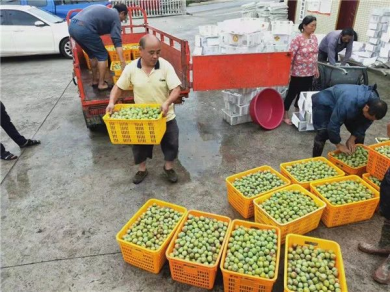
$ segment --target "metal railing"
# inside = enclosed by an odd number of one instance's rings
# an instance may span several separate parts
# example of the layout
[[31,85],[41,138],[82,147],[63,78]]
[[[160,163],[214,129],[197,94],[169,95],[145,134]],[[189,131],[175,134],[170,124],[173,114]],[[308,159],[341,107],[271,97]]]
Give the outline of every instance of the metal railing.
[[[180,15],[186,13],[186,0],[112,0],[110,4],[114,5],[118,3],[123,3],[129,6],[138,6],[144,9],[147,13],[147,17],[153,17],[175,15]],[[137,18],[142,17],[142,13],[138,11],[133,11],[133,17]]]

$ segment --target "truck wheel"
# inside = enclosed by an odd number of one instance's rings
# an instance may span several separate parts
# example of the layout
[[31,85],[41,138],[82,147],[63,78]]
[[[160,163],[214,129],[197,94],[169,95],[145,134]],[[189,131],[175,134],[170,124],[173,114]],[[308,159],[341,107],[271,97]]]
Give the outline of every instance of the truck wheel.
[[72,50],[69,38],[64,38],[60,43],[60,52],[62,56],[66,58],[71,59],[73,58]]

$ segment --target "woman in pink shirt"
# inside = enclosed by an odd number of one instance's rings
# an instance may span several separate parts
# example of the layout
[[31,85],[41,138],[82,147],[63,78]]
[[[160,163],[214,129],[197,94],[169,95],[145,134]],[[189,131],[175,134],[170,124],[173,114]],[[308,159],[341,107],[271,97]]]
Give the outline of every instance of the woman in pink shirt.
[[297,104],[299,97],[301,91],[308,91],[312,88],[313,77],[318,78],[319,74],[317,63],[318,53],[318,42],[316,36],[313,34],[316,29],[316,18],[313,16],[306,16],[298,27],[301,32],[302,33],[293,39],[290,45],[290,51],[292,52],[293,56],[291,67],[291,77],[288,92],[284,102],[285,113],[284,122],[290,125],[292,124],[288,114],[289,109],[295,98],[295,107],[298,108],[298,104]]

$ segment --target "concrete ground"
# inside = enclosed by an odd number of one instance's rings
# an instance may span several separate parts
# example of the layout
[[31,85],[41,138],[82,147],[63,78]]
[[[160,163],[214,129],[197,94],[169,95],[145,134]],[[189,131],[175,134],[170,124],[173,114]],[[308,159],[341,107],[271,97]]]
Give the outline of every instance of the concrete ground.
[[[184,104],[176,107],[180,131],[180,152],[176,167],[181,181],[175,185],[168,184],[162,174],[163,161],[160,149],[156,149],[154,159],[148,163],[150,175],[142,184],[136,186],[130,181],[135,170],[130,147],[112,145],[105,131],[90,133],[85,126],[77,90],[71,82],[72,62],[56,56],[3,59],[1,66],[1,97],[14,123],[24,136],[42,140],[41,146],[21,151],[2,131],[2,141],[8,150],[20,156],[19,161],[1,162],[1,292],[26,291],[167,291],[203,291],[197,288],[175,282],[171,278],[167,263],[159,275],[155,275],[126,264],[123,260],[114,236],[145,201],[155,198],[172,202],[186,207],[228,216],[233,219],[242,217],[227,203],[224,179],[229,175],[262,165],[269,165],[279,170],[279,163],[310,157],[314,133],[299,133],[295,128],[284,125],[272,131],[265,131],[253,124],[230,126],[222,120],[223,101],[221,92],[192,92]],[[369,276],[384,258],[363,254],[357,250],[358,241],[377,241],[383,219],[375,215],[370,221],[329,229],[322,224],[308,235],[337,241],[341,245],[349,290],[356,292],[388,292],[388,287],[376,284]],[[152,25],[179,37],[188,39],[192,45],[197,26],[239,16],[235,7],[182,16],[150,19]],[[382,97],[390,103],[389,79],[370,73],[370,83],[377,83]],[[370,127],[367,136],[367,144],[374,143],[375,136],[384,136],[387,118]],[[281,265],[277,282],[272,291],[283,292],[283,270]],[[213,291],[223,291],[222,278],[219,272]],[[333,149],[329,144],[323,153]]]

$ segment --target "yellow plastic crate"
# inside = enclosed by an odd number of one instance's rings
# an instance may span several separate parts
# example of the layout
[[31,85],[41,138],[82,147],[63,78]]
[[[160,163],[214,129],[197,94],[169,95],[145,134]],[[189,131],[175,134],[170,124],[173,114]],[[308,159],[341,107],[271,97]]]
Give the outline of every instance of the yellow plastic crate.
[[241,274],[239,273],[227,270],[224,268],[224,264],[227,252],[228,246],[226,243],[223,251],[222,258],[220,266],[222,273],[223,277],[224,289],[225,292],[272,292],[273,286],[277,279],[278,274],[280,257],[281,249],[281,241],[280,237],[281,233],[278,227],[266,225],[240,220],[233,220],[231,227],[228,231],[228,235],[227,242],[228,242],[230,237],[236,226],[243,226],[247,228],[251,228],[263,230],[276,230],[278,239],[277,246],[277,252],[276,261],[275,274],[274,278],[270,279],[262,278],[254,276]]
[[[170,243],[166,252],[166,256],[169,262],[171,275],[173,280],[206,289],[212,289],[214,285],[220,259],[224,248],[227,243],[227,239],[231,225],[231,219],[227,217],[223,216],[194,210],[190,210],[186,215],[186,219],[182,220],[180,225]],[[219,221],[226,222],[229,224],[217,259],[215,265],[207,265],[188,261],[174,257],[171,257],[170,254],[174,248],[175,242],[184,225],[189,215],[197,217],[203,216],[207,218],[216,219]]]
[[[121,63],[120,61],[112,61],[110,67],[110,71],[113,72],[114,76],[120,77],[123,71],[122,72]],[[128,64],[132,61],[126,61],[126,64]]]
[[[120,59],[117,53],[114,45],[109,45],[105,47],[109,55],[111,62],[116,61],[120,61]],[[123,53],[125,61],[131,61],[131,57],[132,55],[131,50],[126,50],[125,47],[127,45],[122,45]]]
[[139,44],[135,43],[134,44],[130,44],[131,48],[132,58],[132,60],[134,60],[140,57],[140,55]]
[[[288,233],[300,234],[304,234],[309,232],[317,228],[321,219],[322,214],[325,208],[326,204],[321,200],[311,193],[306,189],[299,185],[295,184],[288,186],[266,194],[258,198],[253,201],[255,210],[255,222],[261,223],[269,225],[276,226],[281,229],[281,240],[282,244],[283,244]],[[312,212],[285,224],[280,223],[268,214],[260,205],[261,204],[268,199],[275,193],[281,191],[299,191],[304,194],[312,198],[315,203],[319,208]]]
[[[91,70],[91,66],[89,57],[87,53],[83,50],[83,54],[86,61],[87,67],[90,71]],[[106,61],[106,67],[108,67],[108,61]]]
[[[166,261],[166,257],[165,253],[170,241],[178,227],[187,214],[187,209],[183,207],[173,204],[155,199],[151,199],[146,202],[116,235],[116,239],[120,247],[124,261],[132,265],[156,274],[159,273],[162,267]],[[122,238],[127,232],[127,231],[146,210],[154,204],[163,207],[168,207],[183,213],[181,218],[159,249],[154,251],[129,242],[123,240]]]
[[[229,203],[246,219],[254,216],[254,211],[253,200],[258,197],[268,193],[269,192],[282,188],[292,183],[286,178],[278,172],[269,166],[262,166],[257,168],[256,168],[230,176],[226,178],[227,194]],[[233,186],[233,182],[237,179],[250,174],[259,172],[263,171],[267,171],[267,170],[274,174],[279,178],[284,181],[285,185],[283,186],[277,187],[273,189],[266,192],[261,193],[253,197],[249,198],[245,196],[237,189]]]
[[291,174],[287,171],[286,167],[301,163],[312,161],[322,161],[329,165],[331,167],[335,169],[338,174],[339,175],[333,176],[336,177],[340,177],[345,175],[345,173],[332,163],[330,161],[323,157],[314,157],[316,158],[311,158],[294,161],[280,164],[281,172],[285,176],[290,179],[292,184],[298,184],[307,189],[311,188],[310,187],[310,183],[315,182],[323,181],[324,179],[312,181],[299,181]]
[[[359,167],[352,167],[343,162],[332,155],[337,154],[341,152],[338,150],[335,151],[331,152],[328,153],[328,159],[338,167],[343,170],[346,174],[362,176],[366,171],[366,165]],[[356,145],[365,149],[369,152],[369,148],[366,146],[362,144],[356,144]]]
[[390,158],[383,155],[376,151],[375,149],[381,146],[385,146],[386,145],[390,146],[390,141],[386,141],[384,142],[372,145],[369,146],[369,154],[367,166],[367,172],[373,175],[379,179],[382,180],[390,166]]
[[377,185],[369,179],[372,175],[368,173],[364,173],[366,174],[363,174],[362,179],[366,182],[376,190],[379,192],[380,190],[380,186]]
[[[104,115],[103,119],[106,124],[110,139],[113,144],[144,144],[153,145],[160,144],[166,130],[166,118],[162,116],[162,112],[157,120],[136,120],[116,119],[112,119],[108,113]],[[161,106],[157,104],[116,104],[113,111],[118,111],[124,108],[135,107],[139,107],[143,108],[148,107],[156,107],[160,108]]]
[[[370,219],[373,215],[376,209],[379,202],[379,192],[372,187],[362,179],[360,177],[353,175],[343,177],[330,179],[319,182],[312,183],[310,184],[312,193],[314,194],[326,203],[326,207],[323,213],[322,220],[327,227],[331,227],[338,226],[361,221]],[[374,193],[374,198],[363,201],[346,204],[342,205],[333,205],[318,191],[317,186],[322,185],[327,183],[338,182],[342,181],[356,181],[365,186]]]
[[325,240],[317,238],[304,236],[293,234],[289,234],[286,239],[285,251],[284,264],[284,292],[294,292],[287,288],[287,279],[288,257],[288,249],[294,245],[311,246],[318,248],[329,250],[333,250],[336,255],[336,267],[339,272],[338,280],[339,278],[340,287],[342,292],[347,292],[348,290],[347,286],[344,266],[342,256],[341,249],[338,243],[334,241]]

